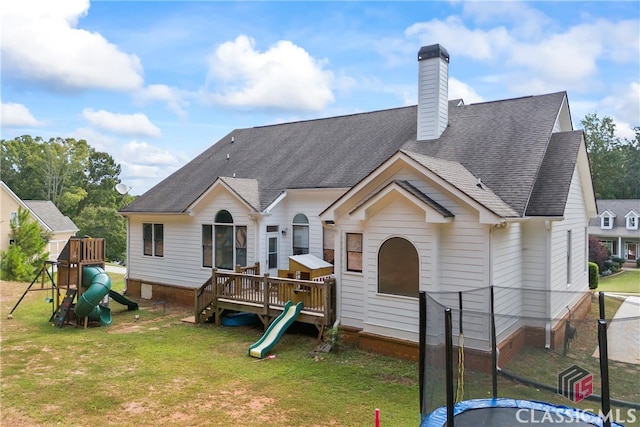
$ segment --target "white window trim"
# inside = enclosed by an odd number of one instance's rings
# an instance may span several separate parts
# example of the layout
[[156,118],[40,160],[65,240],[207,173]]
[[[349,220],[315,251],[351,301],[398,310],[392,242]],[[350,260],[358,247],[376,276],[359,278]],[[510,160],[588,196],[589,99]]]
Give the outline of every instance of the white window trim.
[[[607,212],[606,212],[601,215],[601,229],[612,229],[613,227],[613,222],[614,216]],[[605,225],[605,219],[609,219],[609,226]]]
[[[637,230],[638,228],[638,224],[640,217],[634,212],[630,212],[625,216],[626,218],[626,229],[631,230]],[[632,218],[633,219],[635,224],[633,226],[631,223]]]

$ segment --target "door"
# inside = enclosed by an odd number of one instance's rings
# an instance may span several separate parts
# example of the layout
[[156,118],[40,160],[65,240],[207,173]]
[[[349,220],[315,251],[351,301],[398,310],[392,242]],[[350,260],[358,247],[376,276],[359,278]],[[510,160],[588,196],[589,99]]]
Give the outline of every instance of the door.
[[637,260],[638,254],[637,250],[638,248],[638,244],[634,243],[629,243],[629,242],[625,244],[626,248],[625,246],[626,259],[630,261],[633,261]]
[[269,275],[273,277],[277,277],[278,263],[279,237],[279,232],[268,232],[267,235],[267,268]]

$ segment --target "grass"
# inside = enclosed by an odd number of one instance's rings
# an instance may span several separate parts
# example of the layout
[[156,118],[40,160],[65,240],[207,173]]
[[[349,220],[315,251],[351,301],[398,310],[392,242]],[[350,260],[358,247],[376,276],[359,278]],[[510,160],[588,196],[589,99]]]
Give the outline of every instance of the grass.
[[[46,291],[30,292],[13,314],[13,319],[7,321],[7,315],[29,283],[1,282],[0,287],[1,350],[0,372],[2,379],[0,425],[23,426],[75,425],[138,426],[169,426],[178,425],[201,426],[359,426],[373,424],[375,408],[379,408],[384,425],[410,426],[419,424],[418,376],[416,364],[344,347],[341,351],[312,357],[311,353],[316,345],[315,334],[304,330],[285,334],[274,351],[276,358],[259,361],[247,356],[248,346],[261,337],[262,328],[230,328],[183,323],[181,319],[191,314],[189,309],[169,307],[166,312],[143,306],[135,313],[112,301],[113,322],[111,326],[84,329],[72,326],[54,329],[48,321],[51,315],[51,306],[45,302]],[[122,278],[110,273],[114,289],[122,290]]]
[[636,269],[628,269],[613,275],[599,278],[599,281],[597,291],[602,291],[608,293],[623,293],[627,294],[632,293],[640,294],[640,268]]
[[[375,408],[380,408],[382,426],[415,426],[419,424],[419,389],[417,364],[382,356],[345,346],[336,352],[310,356],[316,345],[315,332],[300,328],[287,332],[274,350],[275,358],[260,361],[247,356],[248,346],[260,338],[262,328],[231,328],[188,324],[180,320],[192,314],[189,309],[169,306],[165,312],[142,302],[140,311],[132,312],[112,301],[113,322],[111,326],[84,329],[72,326],[54,329],[49,322],[52,307],[45,302],[47,291],[29,292],[14,314],[14,318],[8,321],[6,316],[29,283],[0,282],[0,402],[1,406],[0,425],[23,426],[81,426],[94,425],[117,426],[361,426],[373,424]],[[513,372],[554,385],[555,375],[569,364],[578,364],[598,376],[598,361],[592,355],[598,343],[593,331],[579,324],[579,335],[567,356],[540,349],[525,349],[509,368]],[[640,402],[638,367],[613,361],[609,368],[612,379],[612,398]],[[498,388],[499,395],[545,401],[566,405],[572,403],[559,395],[514,383],[501,377]],[[490,397],[491,380],[489,375],[467,372],[465,376],[465,398]],[[121,275],[110,273],[113,290],[121,291],[125,285]],[[612,317],[620,303],[613,298],[607,305],[607,318]],[[598,409],[596,402],[582,402],[574,406]],[[444,401],[442,390],[436,390],[435,401]],[[588,321],[598,317],[595,305]]]

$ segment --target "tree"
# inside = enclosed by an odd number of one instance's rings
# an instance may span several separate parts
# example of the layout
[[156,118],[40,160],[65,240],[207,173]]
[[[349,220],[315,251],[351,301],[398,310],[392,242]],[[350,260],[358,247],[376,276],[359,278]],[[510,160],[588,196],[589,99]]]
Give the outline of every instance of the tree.
[[[68,216],[79,226],[84,223],[82,233],[107,239],[107,254],[111,260],[123,260],[125,256],[126,229],[123,219],[116,214],[117,210],[124,206],[124,200],[130,200],[131,196],[123,196],[115,191],[115,187],[120,181],[121,168],[108,153],[97,151],[84,140],[76,140],[72,138],[52,138],[46,141],[39,137],[34,138],[26,135],[8,141],[0,140],[0,173],[3,180],[21,199],[51,200],[63,214]],[[105,209],[95,214],[97,207]]]
[[594,113],[585,116],[581,123],[584,129],[586,146],[588,151],[594,190],[598,199],[631,199],[640,198],[640,127],[634,128],[636,135],[634,140],[626,139],[622,140],[615,136],[616,125],[612,118],[606,116],[601,119]]
[[0,261],[2,279],[7,280],[27,281],[34,277],[40,270],[47,259],[49,254],[44,251],[47,244],[50,239],[50,235],[43,230],[36,221],[31,219],[29,211],[20,207],[17,216],[17,220],[11,223],[11,230],[10,237],[12,241],[7,252],[0,252],[1,262]]
[[84,208],[75,221],[79,229],[79,235],[105,238],[106,242],[106,251],[105,258],[109,261],[119,262],[126,260],[126,226],[125,219],[117,213],[116,209],[107,207],[89,206]]

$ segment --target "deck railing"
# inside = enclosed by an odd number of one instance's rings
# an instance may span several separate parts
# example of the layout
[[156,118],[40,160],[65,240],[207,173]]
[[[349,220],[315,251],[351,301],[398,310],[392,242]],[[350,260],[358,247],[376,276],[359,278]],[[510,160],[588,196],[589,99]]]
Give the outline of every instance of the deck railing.
[[[290,300],[295,303],[302,302],[303,306],[301,321],[308,321],[316,324],[321,323],[325,325],[330,324],[334,316],[334,305],[335,279],[331,276],[324,277],[323,281],[290,279],[254,274],[255,266],[230,272],[213,269],[211,278],[196,291],[195,316],[197,322],[201,322],[216,313],[216,323],[220,321],[219,317],[224,309],[237,309],[237,311],[249,311],[260,315],[265,324]],[[214,310],[207,313],[207,309]]]

